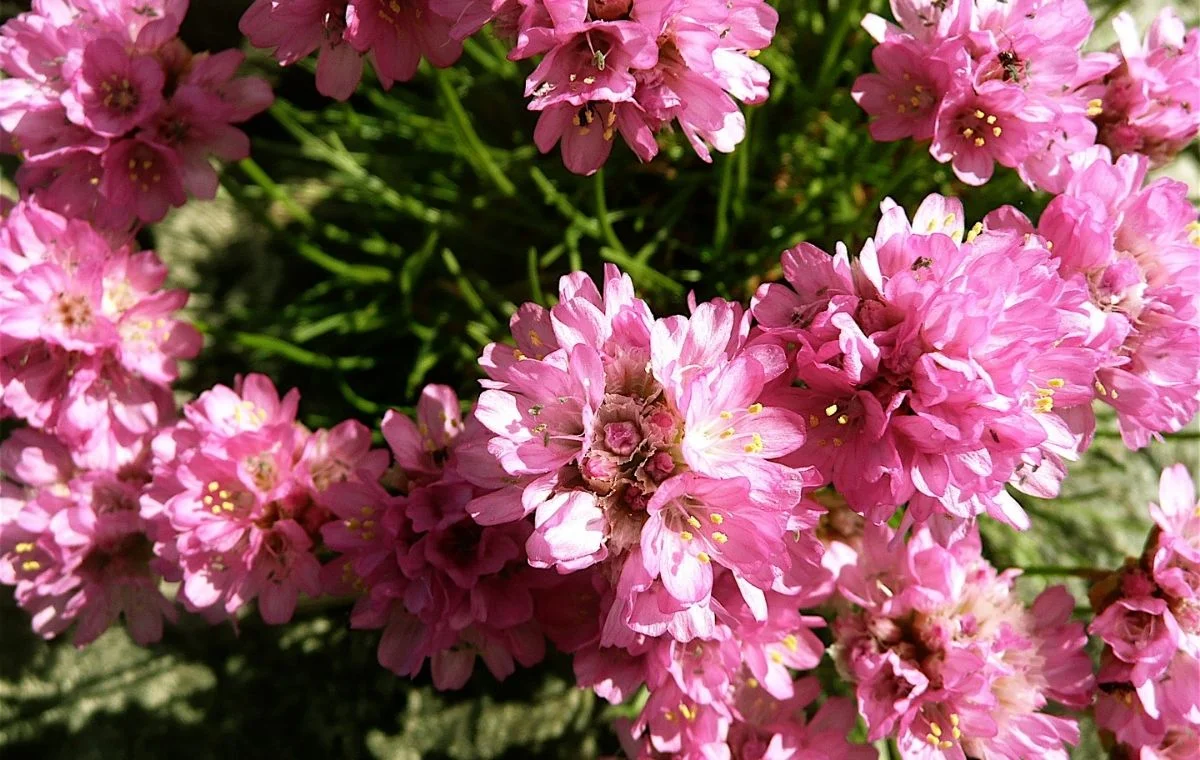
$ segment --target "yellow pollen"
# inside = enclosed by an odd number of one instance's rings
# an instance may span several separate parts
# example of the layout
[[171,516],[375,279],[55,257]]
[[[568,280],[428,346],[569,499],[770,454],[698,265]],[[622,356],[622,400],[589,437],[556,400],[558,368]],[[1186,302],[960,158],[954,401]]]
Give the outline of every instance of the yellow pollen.
[[1046,398],[1054,396],[1054,390],[1049,388],[1036,388],[1036,393],[1039,397]]
[[713,540],[718,544],[724,544],[728,541],[728,537],[723,533],[718,531],[713,533],[712,536]]
[[1095,383],[1095,387],[1097,391],[1100,395],[1107,395],[1107,390],[1101,381],[1097,380]]
[[590,85],[595,82],[595,76],[588,76],[583,79],[584,84]]
[[603,138],[607,141],[611,141],[615,135],[614,131],[610,126],[604,129],[602,134]]
[[985,113],[981,110],[977,109],[974,113],[975,117],[979,119],[983,119],[985,117]]
[[760,413],[763,409],[763,405],[760,403],[754,403],[747,408],[747,412],[751,414],[756,414]]
[[693,528],[700,528],[701,524],[699,520],[694,516],[688,516],[687,523]]
[[30,560],[22,563],[22,570],[29,572],[35,571],[41,568],[40,562],[34,560]]
[[783,645],[791,652],[796,652],[798,649],[798,641],[796,636],[792,634],[787,634],[782,640]]
[[990,125],[994,125],[998,118],[994,115],[990,115],[986,117],[986,122]]
[[1053,408],[1053,399],[1049,397],[1041,397],[1035,402],[1034,407],[1035,412],[1042,413],[1050,412]]
[[957,713],[953,713],[949,715],[950,722],[953,727],[957,727],[960,722],[960,718]]
[[722,432],[719,437],[723,439],[727,439],[731,437],[734,433],[734,428],[728,428]]
[[976,137],[973,142],[976,147],[983,147],[986,143],[985,139],[981,137]]
[[917,96],[910,97],[910,102],[913,107],[919,107],[920,101]]
[[137,163],[135,159],[130,159],[128,163],[128,168],[132,169],[136,169]]
[[754,678],[749,678],[746,682],[747,686],[752,689],[755,689],[759,687],[759,682]]
[[693,540],[694,536],[690,531],[680,531],[680,536],[681,540],[685,541],[685,542]]
[[898,113],[903,114],[907,113],[907,108],[903,105],[899,105],[896,109]]
[[711,557],[705,552],[701,552],[697,554],[697,559],[702,563],[706,564],[711,561]]
[[957,740],[961,738],[962,734],[960,729],[956,727],[951,729],[951,734],[953,739]]
[[1101,114],[1103,110],[1102,105],[1103,102],[1100,98],[1090,100],[1087,104],[1087,108],[1086,115],[1091,118],[1093,118]]
[[933,735],[937,737],[941,736],[943,732],[939,724],[937,723],[930,723],[930,730]]
[[143,160],[142,165],[142,169],[149,169],[153,166],[153,162],[150,160]]
[[835,448],[840,447],[844,444],[844,440],[840,438],[836,437],[831,440]]
[[825,412],[826,416],[832,416],[837,413],[839,407],[835,404],[826,407]]
[[818,427],[820,422],[819,418],[815,415],[810,415],[808,419],[809,425],[811,427]]
[[950,749],[953,745],[953,741],[945,740],[940,743],[940,748],[945,749]]
[[1002,134],[1002,128],[998,126],[992,127],[992,133],[994,137],[1000,137]]
[[218,496],[222,499],[228,499],[231,497],[231,493],[227,490],[220,490]]
[[34,544],[30,542],[23,542],[16,544],[15,549],[17,553],[28,553],[34,550]]
[[732,418],[732,412],[725,410],[720,413],[720,418],[727,420]]
[[211,495],[207,495],[203,497],[203,503],[207,505],[211,505],[214,501],[214,499]]
[[838,424],[843,425],[848,424],[848,416],[844,414],[838,416],[837,419]]
[[695,719],[696,715],[695,710],[685,704],[681,703],[679,706],[679,712],[686,720],[691,721]]
[[970,230],[967,235],[967,242],[972,242],[983,230],[983,225],[981,222],[977,222]]
[[211,481],[207,486],[207,490],[210,492],[215,492],[219,490],[220,486],[216,481]]
[[745,445],[742,447],[746,453],[760,453],[763,449],[763,439],[759,433],[752,434],[752,442]]
[[215,504],[211,507],[210,511],[214,514],[220,514],[221,510],[221,509],[220,505],[215,505]]
[[668,710],[664,712],[664,716],[667,721],[672,722],[676,720],[675,714],[672,711]]
[[783,661],[783,656],[779,652],[775,651],[770,654],[770,659],[775,663],[780,665]]
[[364,516],[369,516],[373,515],[375,511],[373,507],[369,506],[362,506],[360,509],[360,514]]
[[1116,399],[1119,397],[1119,393],[1117,389],[1116,390],[1115,388],[1110,390],[1109,394],[1112,399]]
[[974,133],[973,129],[968,127],[963,129],[962,132],[963,136],[968,138],[972,137]]
[[931,733],[926,735],[926,741],[931,745],[935,747],[939,746],[939,739]]
[[925,88],[921,85],[915,85],[913,89],[917,93],[923,93]]
[[1047,381],[1047,385],[1051,388],[1059,389],[1065,386],[1065,380],[1061,378],[1051,378]]
[[229,501],[223,501],[220,506],[222,510],[229,512],[234,511],[235,507],[233,503]]
[[712,513],[709,515],[709,519],[713,524],[719,525],[723,523],[724,519],[723,515],[719,513]]

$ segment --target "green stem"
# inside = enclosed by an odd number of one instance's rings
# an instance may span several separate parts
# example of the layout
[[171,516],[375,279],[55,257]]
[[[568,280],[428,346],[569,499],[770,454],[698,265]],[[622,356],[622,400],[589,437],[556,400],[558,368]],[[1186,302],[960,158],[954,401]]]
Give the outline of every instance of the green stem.
[[594,178],[596,213],[604,239],[621,257],[628,257],[628,252],[621,242],[612,226],[607,205],[605,192],[604,171],[602,167],[595,173]]
[[721,175],[716,214],[713,245],[715,253],[719,254],[724,251],[729,236],[729,223],[728,219],[734,172],[735,156],[724,156],[722,160]]
[[472,164],[483,179],[490,180],[507,198],[516,195],[516,188],[496,163],[474,129],[466,112],[456,92],[447,75],[442,70],[435,70],[435,77],[439,90],[445,102],[450,120],[462,137],[468,149]]

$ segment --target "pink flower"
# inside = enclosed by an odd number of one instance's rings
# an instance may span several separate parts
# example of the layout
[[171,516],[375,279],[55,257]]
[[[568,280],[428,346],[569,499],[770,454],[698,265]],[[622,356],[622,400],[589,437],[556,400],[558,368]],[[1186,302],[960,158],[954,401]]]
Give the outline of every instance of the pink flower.
[[1200,320],[1194,295],[1200,288],[1200,269],[1196,264],[1197,245],[1188,232],[1197,217],[1182,184],[1164,178],[1142,188],[1148,161],[1137,157],[1122,157],[1112,162],[1103,154],[1074,175],[1063,194],[1052,201],[1039,222],[1038,230],[1050,242],[1063,274],[1086,277],[1090,302],[1100,316],[1088,343],[1107,354],[1093,381],[1096,397],[1116,408],[1123,438],[1129,448],[1141,448],[1158,434],[1180,430],[1200,408]]
[[122,617],[133,639],[142,645],[161,639],[163,619],[175,621],[176,609],[158,590],[163,568],[154,563],[148,534],[155,527],[138,516],[137,499],[146,474],[129,467],[120,474],[96,471],[74,473],[60,444],[47,436],[20,430],[0,447],[0,456],[6,475],[25,480],[25,493],[17,498],[18,511],[0,519],[0,583],[14,586],[17,602],[33,615],[34,629],[46,638],[56,637],[74,624],[73,642],[81,648],[92,641]]
[[930,153],[941,162],[951,162],[957,177],[968,184],[977,185],[985,183],[991,177],[995,163],[1014,168],[1031,156],[1040,145],[1049,139],[1054,112],[1031,100],[1020,88],[1007,85],[1001,81],[990,81],[977,85],[971,90],[963,88],[953,92],[943,102],[939,109]]
[[856,510],[877,522],[886,520],[900,503],[910,502],[906,519],[920,522],[936,511],[965,520],[983,512],[1021,528],[1028,520],[1002,487],[1007,482],[1039,493],[1056,490],[1062,458],[1074,458],[1087,433],[1075,429],[1069,409],[1090,400],[1092,376],[1102,354],[1079,345],[1086,338],[1087,296],[1081,281],[1064,281],[1044,244],[1014,231],[976,234],[963,243],[962,207],[955,201],[930,195],[911,221],[888,200],[877,234],[851,266],[844,248],[834,257],[806,244],[784,254],[783,271],[791,287],[765,284],[756,295],[751,308],[765,334],[794,344],[790,371],[793,387],[780,390],[777,401],[808,420],[806,440],[784,461],[795,466],[814,466]]
[[143,124],[163,105],[164,72],[152,56],[130,56],[120,43],[110,38],[101,38],[92,42],[84,49],[81,67],[74,77],[74,86],[64,93],[63,100],[69,120],[104,136],[118,137]]
[[0,88],[0,129],[11,136],[17,153],[25,161],[16,175],[21,192],[55,211],[88,220],[102,228],[126,231],[135,224],[159,221],[170,207],[183,204],[187,192],[210,199],[215,194],[216,176],[208,162],[210,155],[233,161],[248,155],[247,137],[233,126],[269,106],[272,96],[264,80],[234,77],[242,58],[236,51],[194,56],[176,36],[188,0],[96,2],[81,0],[72,4],[38,3],[32,11],[9,21],[0,35],[0,69],[10,76]]
[[[744,136],[745,123],[736,101],[756,104],[766,99],[769,73],[747,53],[767,47],[773,36],[778,14],[759,0],[723,4],[700,0],[598,1],[556,0],[531,5],[517,17],[516,44],[509,57],[518,60],[544,53],[544,58],[526,82],[526,95],[532,98],[529,108],[541,111],[534,140],[544,153],[561,142],[564,164],[575,173],[592,174],[606,161],[618,132],[642,161],[651,160],[659,150],[653,135],[676,121],[702,160],[710,160],[710,148],[729,153]],[[504,17],[502,6],[492,8]]]
[[255,598],[264,621],[277,625],[291,619],[300,593],[314,597],[321,593],[321,568],[313,552],[335,505],[382,475],[386,465],[379,452],[371,451],[366,429],[356,422],[345,422],[328,431],[310,433],[295,421],[298,394],[293,391],[281,398],[269,378],[253,374],[229,387],[217,385],[183,408],[186,420],[159,433],[154,442],[155,465],[153,481],[142,499],[141,512],[147,519],[161,515],[169,527],[156,537],[156,553],[177,563],[184,580],[180,595],[190,609],[217,616],[233,614]]
[[1075,722],[1042,712],[1051,700],[1069,707],[1081,707],[1089,703],[1093,682],[1082,625],[1070,621],[1073,600],[1062,586],[1046,590],[1027,610],[1012,592],[1014,573],[998,573],[980,557],[979,538],[973,532],[940,546],[926,528],[913,533],[899,557],[875,550],[894,540],[889,528],[869,525],[855,565],[845,569],[838,582],[848,603],[833,623],[838,664],[856,686],[859,711],[867,721],[870,738],[895,736],[905,758],[948,755],[1016,757],[1053,755],[1079,739]]
[[1127,13],[1121,13],[1112,22],[1117,35],[1121,66],[1106,80],[1106,88],[1094,115],[1100,131],[1099,142],[1109,147],[1115,155],[1141,153],[1148,156],[1155,167],[1165,164],[1200,133],[1200,112],[1194,106],[1200,99],[1200,35],[1195,29],[1188,31],[1173,9],[1164,7],[1149,27],[1144,42],[1138,37],[1134,19]]
[[202,343],[197,331],[174,317],[187,298],[183,291],[161,290],[167,270],[152,252],[133,253],[127,246],[114,246],[85,222],[63,218],[32,203],[21,203],[5,218],[0,246],[0,402],[37,427],[53,432],[69,443],[80,464],[112,470],[138,456],[144,437],[174,414],[168,386],[178,375],[178,359],[194,357]]
[[802,421],[793,414],[758,401],[768,384],[785,369],[783,349],[771,344],[743,346],[749,321],[737,306],[719,301],[696,305],[691,316],[653,320],[645,304],[633,296],[631,282],[611,266],[606,272],[603,297],[591,280],[573,275],[561,282],[561,302],[548,312],[530,304],[511,323],[519,350],[490,345],[481,361],[492,379],[480,398],[475,417],[493,435],[487,447],[515,483],[476,501],[469,507],[476,520],[486,525],[506,523],[533,513],[533,533],[526,545],[530,563],[567,573],[600,564],[616,589],[602,639],[605,646],[626,641],[632,632],[685,638],[711,628],[710,594],[716,568],[731,568],[750,598],[773,585],[792,561],[783,540],[809,474],[776,463],[803,441]]
[[456,395],[447,386],[426,386],[418,404],[416,422],[390,411],[382,424],[395,462],[386,472],[357,470],[357,478],[331,485],[318,498],[336,517],[320,529],[326,544],[341,555],[324,569],[325,588],[337,593],[360,592],[351,620],[356,628],[384,628],[378,654],[380,663],[399,675],[416,675],[429,659],[435,686],[441,689],[459,689],[470,676],[477,653],[494,675],[504,679],[516,664],[532,665],[544,655],[544,637],[534,618],[534,590],[552,586],[551,578],[529,568],[523,549],[532,527],[522,522],[484,527],[471,519],[466,506],[488,491],[463,479],[459,466],[481,479],[487,472],[458,456],[480,439],[478,429],[464,431]]
[[[949,93],[954,68],[966,65],[964,45],[953,41],[932,53],[914,40],[902,37],[887,40],[873,49],[872,59],[878,72],[861,75],[855,81],[853,91],[855,102],[874,118],[870,125],[871,138],[881,141],[891,141],[910,137],[916,140],[932,139],[940,101]],[[936,60],[941,65],[931,65],[930,60]]]

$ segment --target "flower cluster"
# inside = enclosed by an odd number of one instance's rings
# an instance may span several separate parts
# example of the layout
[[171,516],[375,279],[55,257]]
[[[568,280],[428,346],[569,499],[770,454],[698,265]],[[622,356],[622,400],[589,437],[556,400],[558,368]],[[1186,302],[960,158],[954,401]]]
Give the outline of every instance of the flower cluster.
[[240,20],[239,28],[256,47],[272,49],[275,58],[283,65],[291,65],[319,50],[315,84],[321,94],[344,101],[352,95],[362,77],[364,56],[369,59],[382,85],[389,89],[395,81],[407,81],[414,77],[422,56],[438,68],[452,65],[462,54],[462,39],[479,29],[487,19],[465,33],[457,36],[462,0],[264,0],[256,0]]
[[161,219],[170,207],[182,205],[188,197],[214,198],[218,181],[208,157],[235,160],[249,155],[249,138],[234,126],[266,108],[274,98],[267,83],[260,79],[234,77],[243,57],[238,51],[194,54],[175,36],[188,6],[187,0],[150,0],[138,3],[91,0],[34,0],[32,10],[8,21],[0,31],[0,70],[10,77],[0,82],[0,131],[25,161],[16,177],[24,197],[35,196],[44,206],[113,230]]
[[320,566],[313,552],[321,528],[331,517],[321,502],[325,493],[337,483],[376,480],[386,468],[386,454],[371,450],[371,431],[355,420],[346,421],[329,430],[309,431],[295,421],[299,394],[294,390],[281,397],[268,377],[251,374],[231,387],[217,385],[183,408],[184,419],[158,433],[153,442],[152,478],[141,497],[141,513],[144,519],[165,522],[167,529],[155,536],[154,554],[178,566],[183,583],[179,596],[189,610],[202,612],[214,619],[231,616],[255,598],[263,621],[279,625],[292,617],[300,591],[313,598],[321,593]]
[[1088,345],[1089,327],[1097,318],[1082,276],[1063,278],[1045,240],[1014,229],[973,229],[965,239],[962,204],[937,195],[925,199],[910,223],[902,208],[886,200],[879,228],[852,263],[844,246],[833,257],[806,243],[783,254],[783,272],[789,284],[763,284],[751,305],[761,331],[791,345],[786,386],[770,398],[804,417],[807,439],[784,460],[790,465],[814,467],[854,508],[874,522],[884,522],[906,501],[905,520],[921,522],[936,514],[956,519],[937,522],[940,531],[984,513],[1022,529],[1029,524],[1024,512],[1004,488],[1006,482],[1039,495],[1053,495],[1064,473],[1062,459],[1075,457],[1087,443],[1089,429],[1081,425],[1076,407],[1085,407],[1094,394],[1093,382],[1108,345]]
[[[1200,410],[1200,239],[1196,210],[1188,200],[1186,184],[1163,178],[1144,185],[1149,161],[1143,156],[1125,155],[1113,162],[1101,146],[1088,151],[1062,194],[1053,199],[1034,228],[1020,213],[1008,207],[989,216],[987,225],[1044,238],[1063,277],[1084,279],[1094,321],[1081,348],[1102,350],[1104,357],[1094,379],[1095,398],[1115,408],[1126,445],[1140,449],[1161,433],[1181,430]],[[1094,419],[1089,405],[1079,407],[1080,423],[1091,427]]]
[[1156,748],[1156,753],[1141,757],[1190,757],[1200,751],[1200,507],[1192,481],[1183,465],[1176,465],[1161,474],[1159,504],[1150,506],[1155,526],[1143,555],[1092,589],[1093,604],[1098,613],[1089,631],[1103,641],[1095,717],[1100,728],[1131,748]]
[[462,41],[493,20],[498,34],[512,40],[511,60],[542,58],[525,83],[530,110],[541,112],[533,138],[541,151],[548,152],[561,143],[564,164],[575,173],[592,174],[607,160],[618,133],[643,162],[659,153],[655,133],[676,123],[700,158],[711,161],[710,149],[729,153],[745,137],[745,121],[736,101],[754,105],[767,99],[769,72],[751,58],[771,43],[779,15],[762,0],[531,0],[405,0],[257,0],[241,20],[241,29],[256,46],[273,49],[275,57],[286,66],[319,49],[316,86],[321,93],[343,100],[351,95],[362,75],[363,57],[368,55],[384,87],[412,78],[422,55],[437,67],[449,66],[461,55]]
[[0,413],[16,416],[62,440],[79,466],[113,471],[136,460],[143,452],[146,437],[175,416],[170,386],[178,374],[177,360],[196,356],[202,340],[194,328],[174,316],[189,298],[185,291],[162,289],[167,269],[153,252],[135,252],[129,244],[116,244],[82,220],[65,218],[30,201],[19,203],[0,223]]
[[771,43],[779,15],[762,0],[636,0],[539,0],[522,6],[516,21],[516,43],[509,57],[518,60],[542,54],[541,62],[526,81],[526,95],[531,97],[529,109],[541,112],[534,137],[540,150],[547,153],[560,142],[564,164],[574,173],[592,174],[608,159],[614,138],[618,133],[643,162],[651,159],[659,152],[654,133],[676,122],[700,158],[710,162],[710,149],[729,153],[745,137],[745,121],[736,101],[757,104],[767,99],[769,73],[751,57]]
[[429,659],[434,686],[441,689],[459,689],[471,675],[477,654],[498,679],[513,673],[516,663],[529,667],[543,658],[545,646],[542,629],[535,617],[535,596],[556,585],[557,576],[528,567],[524,548],[532,527],[522,522],[486,527],[472,520],[467,506],[492,491],[464,479],[499,481],[503,474],[496,463],[487,459],[477,422],[463,422],[457,395],[445,385],[425,387],[417,407],[417,421],[389,410],[381,427],[393,461],[384,472],[331,486],[321,499],[334,517],[321,528],[325,544],[341,556],[325,567],[325,588],[332,593],[361,593],[350,620],[354,628],[384,628],[378,651],[379,662],[399,675],[416,676]]
[[1147,31],[1144,43],[1139,40],[1134,20],[1128,13],[1120,13],[1113,22],[1119,41],[1120,66],[1106,78],[1101,113],[1095,118],[1099,128],[1098,141],[1107,146],[1117,155],[1139,153],[1148,156],[1155,166],[1164,165],[1200,133],[1200,31],[1193,29],[1188,31],[1172,8],[1163,8]]
[[981,557],[977,533],[939,544],[927,528],[914,533],[900,552],[890,549],[894,537],[887,526],[868,526],[853,560],[842,568],[837,585],[845,606],[834,622],[834,654],[840,672],[854,684],[859,711],[867,721],[869,740],[895,736],[903,758],[997,757],[1002,758],[1066,757],[1065,744],[1074,744],[1080,735],[1075,721],[1045,711],[1051,701],[1073,709],[1088,706],[1094,683],[1083,624],[1069,620],[1075,603],[1064,586],[1049,587],[1027,609],[1012,590],[1017,570],[999,573]]
[[1144,47],[1137,39],[1132,19],[1125,13],[1114,22],[1121,39],[1120,53],[1080,53],[1094,25],[1084,0],[1017,0],[1008,4],[967,0],[921,0],[891,3],[899,27],[869,14],[862,24],[879,43],[872,55],[878,72],[860,76],[852,89],[857,102],[872,117],[871,134],[876,140],[931,140],[930,152],[940,163],[950,162],[957,177],[970,184],[982,184],[992,176],[995,164],[1017,169],[1028,186],[1061,193],[1072,172],[1071,156],[1101,141],[1120,153],[1145,152],[1161,164],[1196,136],[1200,113],[1192,104],[1200,100],[1200,62],[1195,31],[1187,34],[1173,11],[1165,10],[1154,23]]
[[123,617],[133,639],[144,646],[161,638],[164,619],[175,621],[177,610],[160,592],[160,582],[173,574],[170,566],[154,559],[150,537],[165,526],[139,516],[138,497],[149,478],[144,457],[115,471],[82,469],[73,462],[70,450],[52,436],[28,428],[15,431],[0,447],[0,583],[14,586],[17,603],[32,615],[34,631],[50,639],[75,624],[74,643],[83,647]]

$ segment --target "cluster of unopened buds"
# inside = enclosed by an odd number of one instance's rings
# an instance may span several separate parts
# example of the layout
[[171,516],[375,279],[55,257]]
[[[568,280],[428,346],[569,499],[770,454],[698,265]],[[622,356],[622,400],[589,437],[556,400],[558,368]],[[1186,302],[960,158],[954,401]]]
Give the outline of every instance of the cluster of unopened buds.
[[[894,739],[904,759],[1064,757],[1080,733],[1072,713],[1090,708],[1109,741],[1147,758],[1192,756],[1200,747],[1200,517],[1193,485],[1182,465],[1166,470],[1146,552],[1093,587],[1094,618],[1086,629],[1065,586],[1049,587],[1027,606],[1015,589],[1020,570],[997,571],[984,557],[978,521],[991,518],[1023,531],[1032,523],[1008,488],[1050,499],[1096,432],[1095,401],[1111,405],[1130,450],[1182,429],[1200,409],[1200,238],[1184,184],[1145,176],[1162,154],[1089,142],[1042,163],[1027,154],[1009,164],[1052,180],[1059,192],[1036,222],[1005,206],[971,226],[958,200],[932,194],[911,214],[887,199],[876,231],[855,255],[802,244],[782,254],[783,281],[762,284],[749,304],[690,298],[687,313],[656,317],[616,266],[598,283],[579,271],[563,277],[553,306],[525,303],[510,318],[511,339],[484,348],[479,399],[464,405],[449,386],[426,386],[411,417],[390,410],[380,424],[384,450],[358,420],[312,431],[298,421],[298,396],[255,374],[207,390],[177,409],[171,386],[203,340],[178,314],[188,294],[163,288],[167,270],[154,253],[134,250],[129,220],[62,189],[79,178],[64,168],[48,184],[29,181],[0,224],[0,416],[19,424],[0,446],[0,576],[46,638],[72,631],[80,646],[122,621],[136,642],[153,643],[182,608],[216,624],[256,613],[267,624],[286,624],[306,597],[353,601],[352,627],[380,630],[378,662],[405,677],[429,668],[436,688],[463,687],[479,658],[497,679],[542,660],[549,644],[570,656],[578,684],[617,704],[641,697],[640,715],[620,728],[628,755],[641,758],[870,758],[876,750],[847,740],[860,717],[871,741]],[[765,74],[745,53],[770,42],[775,13],[761,3],[412,3],[258,1],[242,22],[253,39],[289,62],[322,47],[317,79],[323,91],[348,97],[368,56],[385,83],[412,76],[421,52],[439,65],[458,56],[458,40],[492,18],[517,38],[516,57],[545,54],[529,83],[544,149],[561,139],[568,167],[587,173],[604,161],[615,128],[639,151],[653,147],[652,131],[676,119],[699,153],[733,147],[745,127],[733,99],[765,97]],[[50,154],[107,161],[127,142],[207,178],[209,137],[233,146],[236,121],[270,102],[257,80],[233,79],[238,56],[191,57],[173,38],[185,3],[129,5],[39,2],[0,33],[0,64],[28,65],[30,49],[62,51],[1,84],[0,126],[26,146],[25,177],[48,176]],[[1089,118],[1093,94],[1148,146],[1184,138],[1153,132],[1166,104],[1134,108],[1131,81],[1176,81],[1161,46],[1196,47],[1162,16],[1144,57],[1079,56],[1078,8],[1021,1],[1000,5],[896,4],[909,33],[886,29],[876,59],[908,62],[859,84],[868,111],[910,82],[922,119],[892,110],[874,123],[881,137],[940,130],[942,108],[998,139],[1030,131],[1017,117],[1042,107]],[[155,141],[152,124],[202,90],[212,96],[211,123],[187,122],[196,151]],[[968,84],[928,80],[914,67],[936,55],[975,71]],[[1024,87],[1040,54],[1068,65],[1071,86]],[[828,655],[854,696],[824,696],[814,671]],[[46,118],[64,123],[45,154],[21,135]],[[955,153],[956,168],[982,180],[994,158]],[[1089,632],[1104,643],[1098,674],[1085,651]],[[147,222],[166,205],[119,204]],[[100,179],[87,192],[105,194],[116,180]]]
[[1115,155],[1138,153],[1148,156],[1156,166],[1168,161],[1200,133],[1200,32],[1188,31],[1172,9],[1164,9],[1150,27],[1144,43],[1139,39],[1133,18],[1124,12],[1113,21],[1120,43],[1113,52],[1081,53],[1094,24],[1085,0],[1015,0],[1011,3],[975,0],[893,0],[892,10],[899,27],[871,14],[862,24],[879,43],[872,53],[877,72],[860,76],[852,89],[857,102],[873,119],[869,129],[877,140],[931,140],[930,152],[939,162],[950,162],[957,177],[972,185],[989,181],[996,164],[1015,169],[1030,187],[1062,193],[1072,173],[1071,156],[1096,144],[1106,145]]
[[348,99],[361,79],[364,56],[370,60],[384,86],[413,78],[422,55],[439,68],[453,64],[462,52],[462,41],[491,21],[497,34],[512,41],[510,60],[543,57],[525,84],[530,109],[541,112],[533,137],[543,153],[560,143],[564,163],[573,173],[592,174],[608,159],[616,135],[620,135],[639,158],[647,162],[659,152],[654,134],[676,122],[699,156],[709,162],[711,149],[729,153],[745,137],[745,120],[736,101],[757,104],[767,99],[769,72],[751,58],[771,43],[779,15],[762,0],[535,0],[528,2],[509,0],[329,0],[257,0],[242,19],[241,28],[255,46],[271,48],[282,64],[291,64],[320,48],[316,85],[323,94]]
[[0,32],[0,70],[8,77],[0,81],[0,138],[24,160],[16,177],[23,197],[36,197],[43,206],[115,231],[162,219],[169,208],[183,205],[189,195],[205,200],[215,197],[219,179],[209,157],[235,161],[249,156],[249,138],[234,126],[268,107],[274,96],[264,79],[235,76],[244,56],[238,51],[193,54],[176,35],[188,7],[188,0],[149,0],[137,3],[102,0],[33,0],[32,10],[8,21]]

